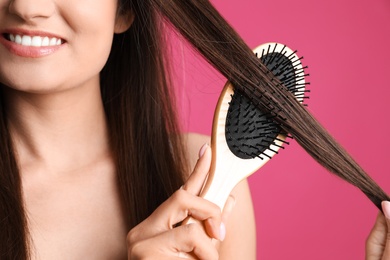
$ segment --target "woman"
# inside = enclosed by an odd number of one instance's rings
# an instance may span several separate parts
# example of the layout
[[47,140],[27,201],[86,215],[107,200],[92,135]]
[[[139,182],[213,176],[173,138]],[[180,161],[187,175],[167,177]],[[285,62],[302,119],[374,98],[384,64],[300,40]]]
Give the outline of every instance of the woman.
[[[243,182],[236,188],[223,216],[216,206],[196,196],[206,176],[210,162],[210,149],[206,144],[200,151],[200,159],[192,175],[188,177],[197,160],[199,147],[209,138],[197,135],[178,136],[164,66],[163,43],[158,34],[158,18],[146,0],[128,8],[129,3],[109,0],[97,1],[42,0],[38,1],[14,0],[0,0],[1,43],[0,48],[0,69],[2,109],[2,145],[7,144],[10,149],[4,151],[2,165],[1,216],[0,259],[124,259],[176,257],[186,252],[192,252],[195,257],[207,259],[227,258],[228,255],[235,258],[255,259],[255,226],[247,182]],[[188,215],[205,222],[207,236],[199,223],[171,229]],[[148,10],[148,17],[135,17],[134,13],[143,15],[140,10]],[[147,219],[131,231],[126,244],[127,232],[145,218]],[[149,217],[153,210],[173,193],[175,193]],[[217,245],[206,236],[225,241]],[[149,23],[149,31],[144,30],[145,22]],[[6,172],[17,173],[8,177]],[[225,235],[225,223],[229,232]],[[231,210],[235,200],[237,205]],[[157,245],[156,250],[149,245]]]
[[[255,259],[255,242],[253,214],[247,185],[244,181],[234,190],[222,213],[212,204],[196,196],[205,180],[210,163],[210,149],[207,145],[196,151],[208,138],[197,135],[179,136],[170,92],[164,47],[162,14],[229,79],[240,87],[264,87],[266,91],[254,90],[254,102],[264,109],[279,113],[274,120],[281,120],[281,126],[291,131],[294,137],[315,157],[318,150],[308,136],[303,135],[296,126],[306,126],[308,116],[289,94],[264,71],[245,44],[239,39],[207,1],[122,0],[118,2],[111,0],[96,1],[56,0],[0,0],[0,42],[1,122],[0,191],[0,259],[78,259],[83,258],[98,259],[137,258],[170,259],[181,257],[193,257],[203,259]],[[364,192],[377,204],[386,197],[373,182],[360,184]],[[201,224],[177,226],[188,214],[204,223],[204,230]],[[342,173],[355,172],[340,162]],[[253,64],[243,72],[238,65]],[[304,113],[303,123],[294,115]],[[319,161],[334,162],[324,155]],[[326,135],[315,140],[333,140]],[[278,102],[278,97],[290,102]],[[328,166],[336,172],[339,167]],[[270,109],[274,101],[277,109]],[[329,147],[328,155],[335,155]]]

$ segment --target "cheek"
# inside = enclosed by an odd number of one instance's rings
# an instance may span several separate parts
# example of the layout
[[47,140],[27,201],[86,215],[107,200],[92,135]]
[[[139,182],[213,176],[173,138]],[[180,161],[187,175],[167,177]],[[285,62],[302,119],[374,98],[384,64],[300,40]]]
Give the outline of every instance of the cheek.
[[[68,20],[71,28],[74,36],[70,38],[69,45],[71,56],[70,58],[78,62],[76,65],[80,71],[89,70],[93,70],[98,72],[102,69],[108,58],[111,48],[114,31],[116,8],[115,1],[109,0],[87,1],[80,1],[84,4],[75,4],[79,7],[69,14]],[[95,4],[87,4],[87,2],[92,2]],[[93,10],[90,9],[92,5]]]
[[99,74],[106,62],[110,53],[112,44],[113,37],[113,33],[105,33],[101,31],[97,31],[96,33],[93,33],[82,38],[79,43],[72,45],[72,43],[69,43],[69,51],[70,55],[69,58],[69,62],[73,64],[73,68],[78,72],[84,74]]

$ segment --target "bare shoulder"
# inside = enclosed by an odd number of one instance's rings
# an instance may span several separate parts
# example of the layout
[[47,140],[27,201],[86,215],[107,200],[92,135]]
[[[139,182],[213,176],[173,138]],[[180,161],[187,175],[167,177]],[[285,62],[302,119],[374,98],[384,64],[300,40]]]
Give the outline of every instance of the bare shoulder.
[[189,161],[190,170],[191,169],[193,169],[197,161],[200,148],[206,143],[210,143],[210,136],[204,135],[198,133],[194,133],[190,132],[188,133],[183,133],[182,135],[182,139],[184,142],[185,147],[186,155]]

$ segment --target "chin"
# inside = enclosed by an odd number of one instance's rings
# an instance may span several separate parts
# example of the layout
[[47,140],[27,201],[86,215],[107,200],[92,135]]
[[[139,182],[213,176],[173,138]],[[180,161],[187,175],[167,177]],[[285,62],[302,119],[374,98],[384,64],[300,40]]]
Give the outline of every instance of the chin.
[[34,94],[48,94],[56,92],[61,91],[61,89],[58,85],[45,82],[34,83],[34,81],[28,81],[24,79],[16,81],[1,81],[0,84],[10,90]]

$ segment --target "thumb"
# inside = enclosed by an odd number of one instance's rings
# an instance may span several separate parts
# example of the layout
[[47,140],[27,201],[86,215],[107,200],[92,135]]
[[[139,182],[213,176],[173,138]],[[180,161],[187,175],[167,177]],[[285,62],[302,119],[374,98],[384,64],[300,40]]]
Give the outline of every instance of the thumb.
[[235,205],[236,201],[235,197],[233,195],[229,195],[229,196],[225,203],[222,213],[222,222],[224,222],[226,224],[228,220],[230,215],[232,212]]
[[390,202],[388,201],[383,201],[381,205],[382,205],[382,210],[384,214],[386,222],[387,228],[386,243],[384,252],[382,258],[382,260],[385,260],[390,259]]
[[226,233],[226,225],[230,216],[232,212],[236,201],[234,196],[230,194],[226,202],[225,203],[222,213],[221,236],[223,241],[224,237],[225,239]]

